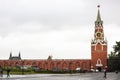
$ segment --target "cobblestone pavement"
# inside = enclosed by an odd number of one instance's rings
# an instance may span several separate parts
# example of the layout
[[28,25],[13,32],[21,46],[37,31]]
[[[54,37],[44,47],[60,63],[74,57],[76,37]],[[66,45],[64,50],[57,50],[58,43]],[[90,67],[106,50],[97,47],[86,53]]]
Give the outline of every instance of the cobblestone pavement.
[[105,73],[82,73],[78,74],[43,74],[29,75],[12,75],[8,78],[7,79],[5,74],[2,79],[1,77],[0,80],[120,80],[120,73],[116,74],[117,73],[107,73],[107,78],[103,78],[104,74]]

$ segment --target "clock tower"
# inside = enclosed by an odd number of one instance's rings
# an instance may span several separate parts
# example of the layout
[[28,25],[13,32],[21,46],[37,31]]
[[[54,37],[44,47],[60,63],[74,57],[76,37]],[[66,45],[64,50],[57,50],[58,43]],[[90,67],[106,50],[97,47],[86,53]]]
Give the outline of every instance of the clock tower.
[[100,71],[106,68],[107,68],[107,40],[105,40],[104,36],[103,21],[101,20],[100,11],[100,5],[98,5],[98,11],[97,18],[95,22],[94,38],[91,42],[91,69],[95,69],[96,71],[96,69]]

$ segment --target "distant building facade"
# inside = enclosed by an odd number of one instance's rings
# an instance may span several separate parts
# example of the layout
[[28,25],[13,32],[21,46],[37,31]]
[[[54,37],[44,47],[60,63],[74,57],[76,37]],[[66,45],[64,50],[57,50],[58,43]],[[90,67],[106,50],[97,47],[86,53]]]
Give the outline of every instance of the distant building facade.
[[101,6],[98,6],[98,11],[97,18],[95,22],[95,25],[94,38],[91,42],[91,59],[52,59],[52,56],[49,56],[48,59],[41,59],[33,60],[29,60],[25,59],[23,60],[22,61],[21,56],[19,52],[19,56],[12,56],[12,53],[10,53],[10,55],[9,60],[0,60],[0,66],[4,66],[2,67],[9,66],[26,65],[32,66],[36,66],[43,70],[53,70],[62,71],[71,70],[71,71],[79,69],[84,70],[96,70],[96,69],[100,71],[106,68],[107,68],[107,40],[104,39],[104,35],[103,22],[101,19],[99,7]]
[[21,60],[21,56],[20,51],[18,56],[12,56],[12,53],[10,53],[9,60]]

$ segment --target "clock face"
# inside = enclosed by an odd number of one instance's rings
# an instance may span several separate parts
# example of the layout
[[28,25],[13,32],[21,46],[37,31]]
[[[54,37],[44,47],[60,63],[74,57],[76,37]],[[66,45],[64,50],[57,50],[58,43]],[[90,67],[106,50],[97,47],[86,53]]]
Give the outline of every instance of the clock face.
[[97,33],[97,37],[101,37],[101,33]]
[[100,38],[102,34],[99,32],[97,32],[96,35],[97,38]]

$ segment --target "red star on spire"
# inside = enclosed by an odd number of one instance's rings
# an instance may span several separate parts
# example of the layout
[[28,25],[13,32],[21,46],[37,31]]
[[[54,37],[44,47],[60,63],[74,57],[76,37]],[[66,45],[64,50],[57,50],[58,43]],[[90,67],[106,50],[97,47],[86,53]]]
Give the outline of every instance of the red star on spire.
[[100,5],[96,6],[99,8],[100,8]]

